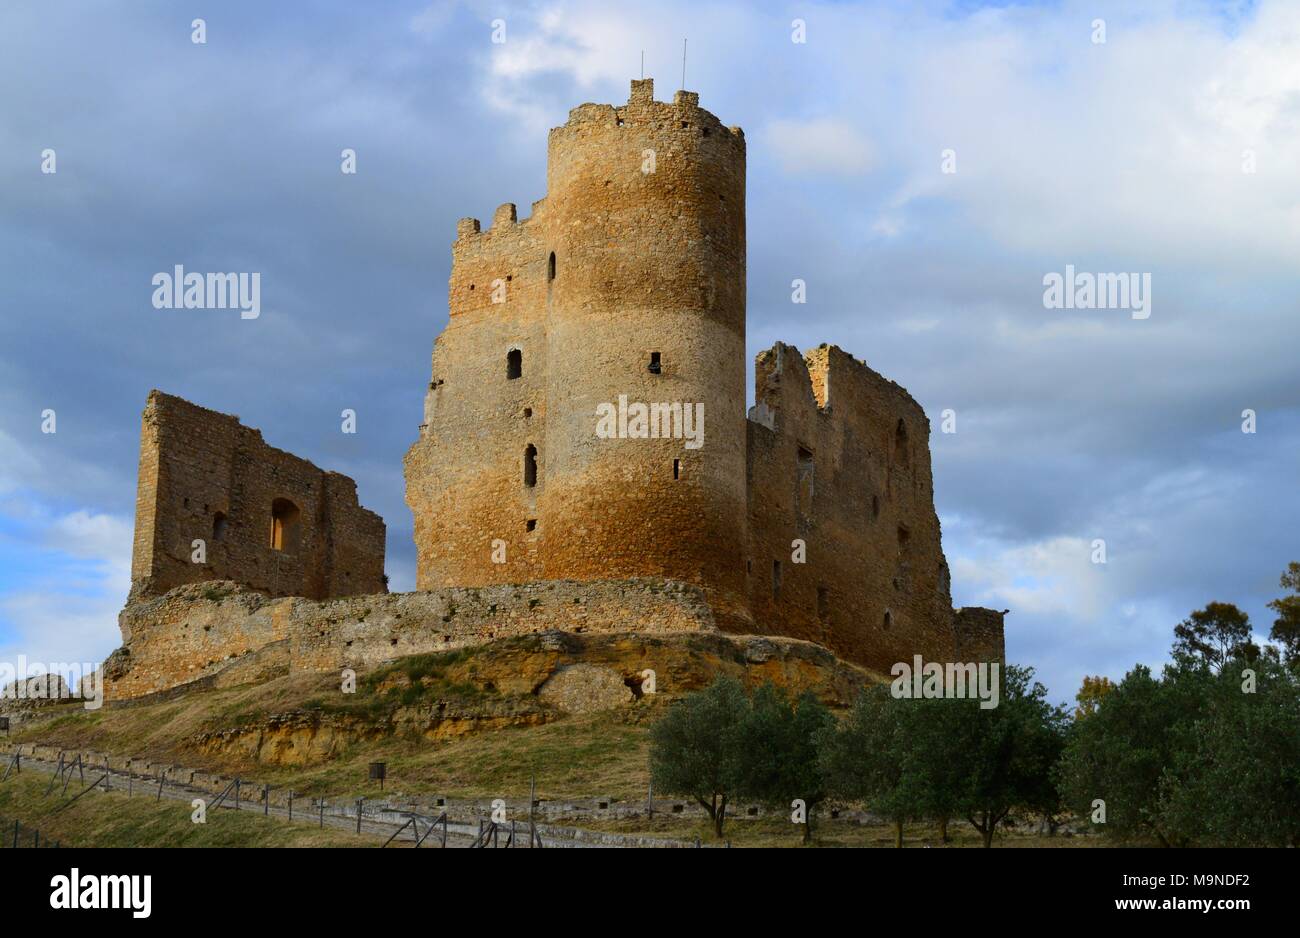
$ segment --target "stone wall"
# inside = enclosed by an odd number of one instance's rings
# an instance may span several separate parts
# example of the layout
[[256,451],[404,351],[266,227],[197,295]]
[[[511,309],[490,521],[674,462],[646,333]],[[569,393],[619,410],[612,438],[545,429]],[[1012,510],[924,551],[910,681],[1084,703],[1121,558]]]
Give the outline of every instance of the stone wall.
[[[354,481],[341,474],[323,471],[304,459],[266,445],[258,430],[242,426],[237,417],[218,413],[156,390],[151,392],[143,415],[132,567],[132,595],[160,595],[180,584],[229,579],[274,596],[299,595],[318,598],[384,592],[385,527],[381,517],[359,506]],[[194,562],[194,541],[203,541],[204,562]]]
[[[817,641],[847,659],[887,672],[892,663],[918,655],[948,661],[954,650],[948,568],[941,546],[940,525],[934,509],[929,449],[929,422],[919,404],[904,390],[838,348],[824,345],[802,356],[795,347],[780,343],[757,357],[755,401],[749,421],[750,601],[757,629]],[[793,556],[796,539],[805,544],[803,563]]]
[[953,624],[955,643],[954,661],[1005,661],[1004,628],[1004,618],[1007,611],[997,611],[980,607],[964,607],[953,611]]
[[320,601],[297,598],[273,598],[230,582],[187,585],[165,595],[131,602],[120,616],[123,644],[105,664],[106,697],[111,700],[138,697],[211,677],[237,663],[243,675],[255,675],[260,667],[305,671],[365,670],[400,657],[479,645],[492,640],[555,630],[580,633],[717,631],[702,590],[679,582],[641,579],[597,582],[551,581],[397,594],[380,594]]

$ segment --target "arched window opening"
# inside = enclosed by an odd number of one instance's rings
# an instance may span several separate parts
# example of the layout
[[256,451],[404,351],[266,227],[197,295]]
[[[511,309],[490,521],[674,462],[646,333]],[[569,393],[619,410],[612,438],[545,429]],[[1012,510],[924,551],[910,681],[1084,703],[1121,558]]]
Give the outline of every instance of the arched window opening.
[[277,551],[293,552],[298,548],[300,529],[300,512],[297,506],[288,499],[278,498],[272,502],[272,520],[271,547]]
[[537,451],[535,445],[529,444],[526,448],[524,454],[524,485],[528,487],[532,487],[536,485],[537,479]]
[[507,380],[519,379],[522,375],[522,351],[519,349],[510,349],[507,355]]
[[883,617],[882,628],[887,631],[891,628],[893,621],[892,613],[888,610],[886,610]]
[[223,540],[225,536],[227,524],[227,519],[225,513],[218,512],[214,515],[212,533],[212,540],[215,542]]
[[900,418],[897,424],[894,437],[894,451],[895,461],[897,465],[907,466],[909,462],[909,453],[907,429],[904,420]]

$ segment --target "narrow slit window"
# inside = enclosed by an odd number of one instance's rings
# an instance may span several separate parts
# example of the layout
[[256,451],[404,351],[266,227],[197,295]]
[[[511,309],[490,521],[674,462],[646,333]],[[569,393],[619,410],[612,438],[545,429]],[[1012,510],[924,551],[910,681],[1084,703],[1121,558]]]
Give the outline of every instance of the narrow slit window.
[[657,351],[650,352],[650,359],[648,367],[649,372],[656,375],[661,374],[662,367],[661,362],[661,353]]
[[507,355],[507,380],[519,379],[522,375],[522,351],[519,349],[510,349]]
[[680,459],[673,459],[673,478],[676,480],[680,479],[681,475],[681,463]]
[[781,564],[781,560],[774,560],[772,571],[772,591],[773,599],[776,600],[780,597],[782,573]]
[[556,276],[557,266],[555,253],[551,252],[549,256],[548,265],[548,281],[553,281]]
[[819,586],[817,592],[817,618],[824,623],[828,621],[830,616],[830,592],[828,587],[824,586]]
[[904,467],[908,466],[910,458],[910,448],[908,444],[908,435],[905,421],[900,418],[897,423],[895,432],[894,447],[895,462]]
[[524,466],[523,473],[525,486],[532,487],[536,485],[537,479],[537,451],[535,445],[529,444],[526,448],[524,454]]
[[806,516],[811,514],[814,490],[814,459],[813,452],[805,446],[800,445],[797,449],[796,480],[796,488],[797,501],[800,513]]
[[223,540],[225,536],[227,524],[227,519],[225,514],[221,512],[217,512],[214,517],[213,521],[212,540],[215,542]]

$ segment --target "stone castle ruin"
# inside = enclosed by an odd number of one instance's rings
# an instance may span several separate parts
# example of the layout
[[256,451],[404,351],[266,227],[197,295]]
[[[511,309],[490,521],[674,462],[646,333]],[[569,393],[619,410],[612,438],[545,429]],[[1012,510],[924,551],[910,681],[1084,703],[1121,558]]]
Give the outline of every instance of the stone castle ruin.
[[272,596],[300,596],[317,599],[385,591],[384,561],[386,528],[380,516],[358,505],[355,482],[342,474],[323,471],[303,459],[265,444],[259,431],[242,426],[237,418],[202,408],[156,390],[150,394],[143,417],[132,564],[133,593],[160,594],[182,584],[218,580],[232,580]]
[[[124,644],[105,667],[110,696],[135,696],[210,677],[235,660],[325,671],[544,630],[664,633],[679,630],[779,637],[816,643],[845,660],[882,673],[917,654],[934,661],[1002,659],[1002,613],[980,609],[953,610],[933,494],[927,416],[908,392],[833,345],[807,352],[780,343],[756,358],[754,406],[746,413],[745,139],[679,90],[671,103],[655,101],[649,79],[634,82],[626,106],[583,104],[549,135],[547,193],[521,221],[512,203],[497,209],[490,229],[462,218],[452,250],[448,326],[435,342],[420,434],[405,458],[406,498],[415,518],[419,593],[386,594],[383,521],[357,504],[354,482],[271,447],[238,420],[154,391],[144,414],[131,600],[121,619]],[[195,538],[206,542],[204,563],[192,558]]]

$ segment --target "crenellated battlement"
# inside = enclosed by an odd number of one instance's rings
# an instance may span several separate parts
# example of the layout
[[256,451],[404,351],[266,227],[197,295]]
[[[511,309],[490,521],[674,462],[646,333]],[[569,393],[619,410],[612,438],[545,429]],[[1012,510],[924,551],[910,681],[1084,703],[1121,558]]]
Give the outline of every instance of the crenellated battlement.
[[629,101],[624,105],[585,103],[571,109],[566,123],[549,131],[553,146],[556,139],[582,135],[594,129],[610,127],[632,131],[639,128],[651,128],[657,133],[675,133],[682,138],[710,137],[738,142],[743,146],[744,136],[741,127],[724,125],[714,114],[699,106],[699,93],[682,90],[675,92],[672,102],[656,101],[653,95],[653,79],[632,80]]

